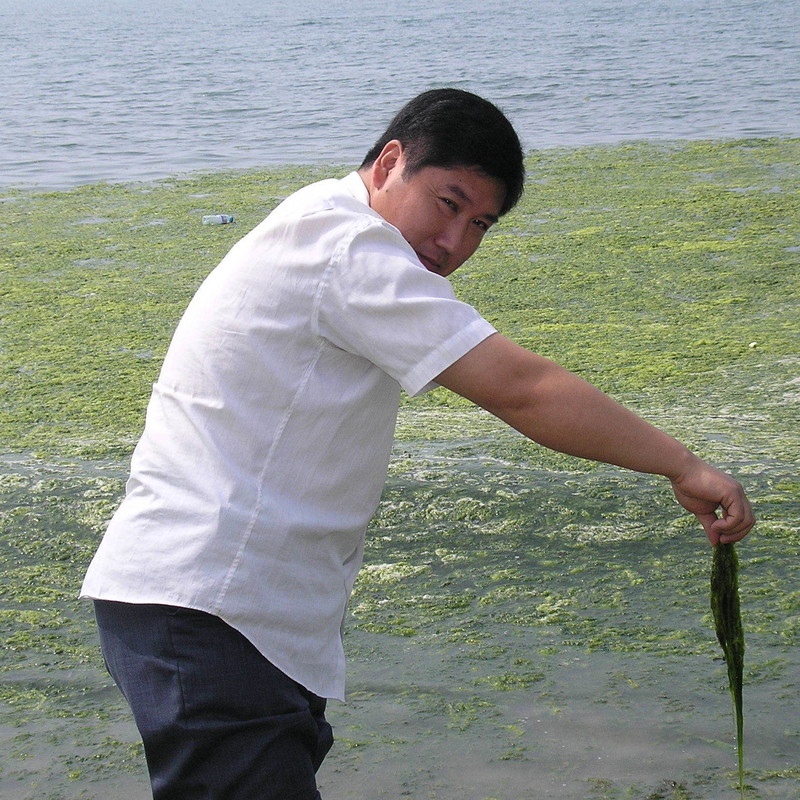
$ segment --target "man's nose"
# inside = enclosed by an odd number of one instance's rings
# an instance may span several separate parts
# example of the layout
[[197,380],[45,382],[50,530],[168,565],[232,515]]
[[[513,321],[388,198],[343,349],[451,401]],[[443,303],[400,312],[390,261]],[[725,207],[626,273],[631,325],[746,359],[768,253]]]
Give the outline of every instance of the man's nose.
[[458,220],[453,220],[438,232],[435,238],[435,243],[450,255],[458,251],[464,240],[465,236],[464,226]]

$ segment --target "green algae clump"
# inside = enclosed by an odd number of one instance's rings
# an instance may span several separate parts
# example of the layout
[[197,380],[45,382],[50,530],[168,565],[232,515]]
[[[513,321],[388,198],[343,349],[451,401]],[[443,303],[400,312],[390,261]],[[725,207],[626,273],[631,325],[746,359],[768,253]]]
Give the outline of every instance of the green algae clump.
[[740,793],[743,797],[743,668],[745,645],[741,618],[738,585],[738,557],[734,545],[720,543],[714,549],[711,576],[711,606],[717,637],[722,648],[727,668],[729,687],[733,701],[736,724],[739,782]]

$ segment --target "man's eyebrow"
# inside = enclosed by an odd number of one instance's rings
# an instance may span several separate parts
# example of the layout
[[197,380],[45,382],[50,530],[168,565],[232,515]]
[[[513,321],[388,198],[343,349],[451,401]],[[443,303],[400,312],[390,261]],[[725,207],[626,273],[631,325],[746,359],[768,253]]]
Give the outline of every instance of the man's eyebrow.
[[[468,203],[472,203],[471,199],[463,189],[456,184],[448,184],[446,188],[463,202]],[[499,219],[499,216],[489,213],[486,213],[478,215],[488,220],[492,223],[496,223]]]

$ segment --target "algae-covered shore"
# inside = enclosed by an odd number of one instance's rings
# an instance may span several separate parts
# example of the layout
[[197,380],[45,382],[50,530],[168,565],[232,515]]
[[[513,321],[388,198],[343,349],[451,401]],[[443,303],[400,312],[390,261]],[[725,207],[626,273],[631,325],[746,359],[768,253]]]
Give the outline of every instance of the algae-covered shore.
[[[319,775],[325,800],[411,797],[437,800],[547,798],[709,800],[736,795],[735,740],[725,673],[708,610],[709,549],[698,527],[675,506],[663,481],[560,456],[536,447],[452,395],[439,391],[403,406],[385,498],[369,531],[365,566],[354,593],[345,641],[350,658],[350,700],[329,708],[338,743]],[[453,277],[456,290],[509,336],[578,372],[740,478],[756,505],[759,527],[739,548],[742,611],[748,648],[745,666],[746,797],[785,798],[800,795],[800,545],[798,541],[800,426],[800,139],[617,145],[533,153],[525,199],[488,237],[481,251]],[[119,498],[148,395],[176,321],[198,284],[230,246],[295,187],[349,168],[300,167],[181,177],[154,183],[86,186],[64,192],[0,192],[0,639],[0,798],[83,800],[148,796],[140,748],[126,708],[103,670],[88,605],[75,599],[83,571]],[[204,213],[234,213],[233,226],[201,226]]]

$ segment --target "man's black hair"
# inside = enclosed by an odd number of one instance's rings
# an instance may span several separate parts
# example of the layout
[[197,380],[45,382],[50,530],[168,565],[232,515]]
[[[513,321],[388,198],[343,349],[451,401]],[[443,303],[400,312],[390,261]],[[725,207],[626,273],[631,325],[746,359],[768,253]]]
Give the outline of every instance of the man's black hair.
[[516,204],[521,196],[525,177],[522,147],[514,128],[502,112],[490,102],[472,93],[452,88],[443,88],[424,92],[405,105],[397,114],[364,159],[360,168],[371,166],[389,141],[396,139],[403,145],[406,163],[403,175],[411,175],[424,167],[454,168],[459,167],[477,168],[489,176],[502,182],[507,190],[500,213],[504,214]]

